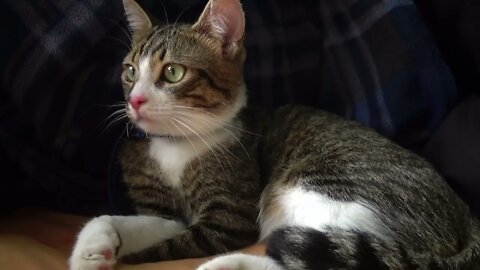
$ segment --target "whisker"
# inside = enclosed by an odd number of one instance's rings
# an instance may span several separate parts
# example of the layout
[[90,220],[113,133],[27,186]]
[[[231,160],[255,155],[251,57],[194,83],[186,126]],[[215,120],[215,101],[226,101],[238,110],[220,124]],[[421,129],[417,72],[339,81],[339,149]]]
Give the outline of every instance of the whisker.
[[126,130],[127,137],[130,137],[129,132],[129,123],[131,122],[127,122],[126,125],[125,132]]
[[[223,153],[225,153],[225,152],[235,159],[239,160],[237,156],[236,156],[227,148],[216,138],[212,134],[216,131],[204,125],[202,126],[205,127],[210,131],[210,133],[206,132],[201,132],[201,129],[196,123],[185,117],[181,117],[181,119],[191,124],[200,134],[208,136],[211,139],[220,147]],[[232,167],[230,163],[230,167]]]
[[[238,137],[231,131],[223,125],[208,118],[201,118],[197,117],[194,119],[201,121],[208,122],[214,125],[218,128],[220,128],[232,136],[243,149],[243,150],[249,159],[250,159],[250,155],[246,148]],[[186,116],[193,116],[183,113],[179,112],[175,112],[177,113]]]
[[[187,139],[194,149],[195,153],[196,151],[196,156],[199,161],[200,166],[201,170],[201,174],[203,178],[203,166],[200,154],[197,148],[193,143],[187,134],[179,127],[174,122],[170,121],[170,123],[176,127],[176,129],[180,131]],[[175,117],[173,117],[173,120],[175,120]]]
[[123,120],[127,118],[127,115],[119,115],[117,116],[111,121],[108,124],[102,131],[101,134],[102,134],[112,127],[116,124]]
[[216,120],[214,118],[218,118],[219,120],[221,117],[211,112],[205,110],[201,108],[198,108],[186,106],[176,105],[172,105],[172,107],[181,108],[189,110],[195,110],[206,113],[214,117],[209,119],[212,121],[213,121],[217,122],[220,125],[222,125],[230,127],[246,133],[257,136],[262,137],[263,135],[244,129],[241,128],[231,123],[227,123]]
[[117,115],[125,113],[126,116],[126,111],[123,107],[122,109],[117,110],[111,113],[105,120],[105,122],[109,121],[111,118],[117,116]]
[[133,41],[130,33],[129,32],[130,30],[128,25],[124,25],[121,23],[127,21],[125,17],[121,17],[119,21],[115,21],[115,20],[109,18],[105,18],[108,20],[114,24],[114,25],[119,27],[128,39],[129,39],[130,43],[133,43]]
[[185,12],[186,11],[191,8],[191,5],[189,5],[179,13],[175,20],[173,24],[170,28],[170,32],[167,35],[167,50],[170,50],[170,44],[169,39],[170,41],[171,36],[173,36],[173,31],[176,27],[178,22],[181,17]]
[[122,45],[128,50],[126,51],[130,51],[132,49],[131,45],[128,44],[124,41],[116,37],[108,35],[109,36],[104,36],[107,38],[117,42],[121,45]]
[[123,106],[122,107],[126,105],[126,102],[116,102],[118,103],[110,104],[98,104],[95,106],[104,107],[110,108],[117,107]]
[[173,118],[173,120],[182,125],[188,129],[204,142],[206,146],[207,146],[214,156],[219,164],[222,168],[225,174],[227,174],[225,169],[223,165],[213,149],[212,148],[204,138],[189,126],[184,123],[181,121],[175,118]]
[[168,27],[170,25],[169,22],[168,16],[165,5],[164,4],[162,0],[160,0],[160,4],[161,4],[164,12],[164,16]]

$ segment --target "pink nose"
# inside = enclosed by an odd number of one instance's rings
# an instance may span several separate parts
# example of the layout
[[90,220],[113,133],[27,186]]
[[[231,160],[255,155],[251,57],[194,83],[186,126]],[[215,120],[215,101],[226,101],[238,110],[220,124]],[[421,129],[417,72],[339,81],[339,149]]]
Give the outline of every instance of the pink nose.
[[133,109],[138,110],[143,104],[147,102],[147,100],[144,96],[140,95],[136,96],[133,96],[129,98],[129,102],[133,108]]

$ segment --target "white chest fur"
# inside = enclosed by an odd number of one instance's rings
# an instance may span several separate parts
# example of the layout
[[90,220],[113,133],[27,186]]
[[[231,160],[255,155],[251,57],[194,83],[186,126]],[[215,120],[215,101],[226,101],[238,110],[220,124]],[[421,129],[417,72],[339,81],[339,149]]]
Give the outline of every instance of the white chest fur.
[[195,151],[191,151],[190,147],[189,147],[183,143],[174,143],[167,139],[159,138],[153,138],[151,141],[149,151],[149,156],[158,162],[163,173],[165,177],[166,184],[168,184],[174,187],[178,186],[183,175],[185,167],[192,159],[196,157]]
[[152,138],[149,149],[149,156],[158,162],[161,170],[165,177],[164,179],[165,183],[173,187],[178,187],[180,184],[185,170],[189,163],[195,159],[202,159],[206,152],[211,151],[217,151],[218,144],[225,143],[228,138],[229,133],[223,132],[219,132],[215,134],[211,134],[208,138],[194,138],[178,140],[177,141],[163,138]]

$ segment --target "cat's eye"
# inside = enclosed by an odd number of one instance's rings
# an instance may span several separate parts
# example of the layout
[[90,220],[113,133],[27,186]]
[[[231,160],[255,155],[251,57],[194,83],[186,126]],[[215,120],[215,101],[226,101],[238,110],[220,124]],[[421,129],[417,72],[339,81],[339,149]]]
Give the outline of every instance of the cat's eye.
[[136,81],[137,77],[136,71],[135,67],[131,65],[127,65],[125,71],[125,79],[127,82],[131,82],[131,83]]
[[167,64],[164,69],[163,74],[166,81],[170,83],[176,83],[182,80],[185,74],[186,69],[183,65],[172,63],[174,64]]

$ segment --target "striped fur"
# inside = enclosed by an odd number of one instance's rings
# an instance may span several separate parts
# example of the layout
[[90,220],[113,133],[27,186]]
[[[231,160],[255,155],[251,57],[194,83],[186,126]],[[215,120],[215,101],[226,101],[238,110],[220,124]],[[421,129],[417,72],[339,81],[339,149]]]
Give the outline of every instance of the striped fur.
[[[477,219],[470,213],[468,208],[448,186],[444,180],[427,162],[368,129],[330,114],[310,108],[287,107],[277,111],[270,124],[276,128],[266,136],[275,140],[275,144],[266,144],[265,153],[271,181],[264,190],[261,203],[262,217],[265,220],[279,212],[283,215],[289,215],[288,209],[280,203],[286,191],[292,190],[296,187],[326,196],[339,205],[346,203],[356,203],[367,207],[375,216],[374,227],[364,223],[373,221],[370,212],[366,212],[367,222],[348,212],[334,212],[335,219],[324,221],[312,215],[310,223],[298,218],[288,222],[280,221],[279,228],[287,228],[273,234],[268,253],[288,269],[378,269],[458,269],[477,269],[480,264],[480,227]],[[310,199],[309,204],[318,203],[309,207],[319,209],[318,215],[330,215],[322,201],[313,203]],[[296,255],[308,267],[302,268],[288,265]],[[300,204],[297,211],[301,213],[308,206]],[[346,216],[351,224],[345,225],[342,215]],[[298,245],[292,246],[290,239],[296,239]],[[333,208],[331,201],[326,206]],[[307,257],[313,254],[318,256]]]
[[358,231],[349,231],[332,228],[325,232],[303,227],[290,227],[273,232],[266,253],[286,269],[305,270],[328,269],[443,269],[453,269],[472,270],[477,269],[480,264],[479,255],[480,246],[478,237],[469,240],[463,248],[457,253],[442,256],[427,253],[421,254],[414,251],[407,245],[400,242],[386,241],[374,235]]
[[[175,25],[150,26],[139,6],[131,0],[124,0],[135,24],[132,50],[124,60],[125,70],[122,79],[126,100],[137,94],[144,95],[148,100],[136,111],[128,103],[125,110],[133,123],[152,137],[144,140],[125,139],[120,154],[120,161],[129,196],[138,214],[175,219],[173,227],[186,229],[170,231],[167,238],[152,234],[151,244],[147,247],[134,243],[138,250],[125,247],[129,242],[142,240],[131,233],[146,226],[157,226],[160,233],[165,219],[146,218],[141,222],[129,222],[130,230],[121,230],[130,218],[114,218],[115,224],[105,224],[107,217],[87,224],[84,234],[94,240],[97,227],[113,235],[108,247],[118,249],[123,261],[136,263],[212,255],[227,252],[253,243],[260,237],[268,242],[268,258],[235,255],[217,258],[200,269],[362,269],[479,269],[479,223],[441,177],[425,160],[360,125],[312,108],[288,106],[271,113],[245,108],[246,96],[242,72],[245,53],[243,46],[243,13],[238,0],[210,0],[196,25]],[[187,68],[184,78],[175,84],[166,81],[163,74],[166,64],[179,64]],[[71,260],[73,269],[90,269],[81,259],[73,256]],[[132,66],[138,73],[134,82],[127,75]],[[74,254],[92,255],[77,245]],[[117,245],[122,238],[127,240],[122,247]]]
[[[255,135],[242,136],[242,143],[246,149],[234,140],[224,143],[222,147],[215,147],[212,152],[207,152],[200,157],[194,159],[185,167],[181,181],[178,186],[172,186],[167,182],[165,174],[159,169],[159,164],[147,154],[151,143],[143,141],[126,141],[121,155],[124,178],[129,189],[129,195],[138,213],[150,215],[170,216],[184,221],[188,226],[186,231],[177,237],[171,238],[137,254],[126,256],[124,260],[130,262],[142,262],[205,256],[233,250],[255,242],[258,238],[258,234],[256,202],[261,191],[261,183],[258,173],[258,167],[251,163],[257,158],[256,150],[259,144],[255,140]],[[236,158],[230,155],[237,153]]]
[[[425,160],[383,138],[371,130],[328,113],[305,107],[289,106],[280,109],[264,120],[269,122],[261,144],[262,167],[268,182],[262,193],[260,203],[260,225],[263,239],[268,241],[267,255],[277,263],[268,260],[258,261],[258,257],[240,256],[221,256],[198,269],[273,270],[360,269],[480,269],[480,227],[478,221],[442,178]],[[256,261],[256,267],[246,267]]]

